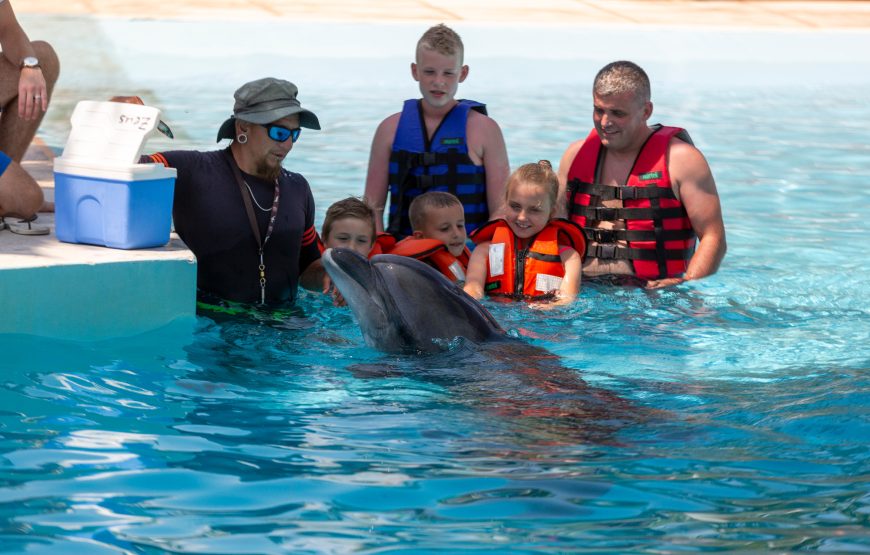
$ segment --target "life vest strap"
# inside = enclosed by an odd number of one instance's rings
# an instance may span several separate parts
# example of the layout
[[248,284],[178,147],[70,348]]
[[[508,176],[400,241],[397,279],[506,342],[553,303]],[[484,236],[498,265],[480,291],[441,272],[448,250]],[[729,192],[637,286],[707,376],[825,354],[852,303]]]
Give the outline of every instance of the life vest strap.
[[684,240],[692,239],[696,236],[693,228],[681,229],[668,229],[658,232],[655,230],[637,230],[609,229],[591,228],[587,227],[583,229],[588,240],[600,243],[613,243],[617,241],[656,241],[658,237],[665,241]]
[[590,220],[599,221],[636,220],[651,220],[673,218],[680,218],[684,216],[684,210],[681,206],[666,208],[615,208],[594,206],[596,207],[575,205],[570,209],[573,215],[584,217]]
[[561,263],[561,258],[559,254],[554,255],[541,253],[533,251],[528,251],[526,256],[529,258],[546,262],[557,262]]
[[[419,189],[425,191],[433,187],[455,187],[457,179],[454,175],[447,174],[432,175],[428,174],[420,175],[408,175],[405,180],[406,187],[413,189]],[[463,174],[461,181],[463,185],[477,185],[485,183],[485,175],[478,173],[476,174]],[[482,197],[485,199],[485,192]]]
[[391,161],[397,163],[399,167],[428,167],[442,165],[475,165],[468,154],[452,150],[445,152],[433,152],[429,151],[423,152],[396,151],[391,154]]
[[665,249],[661,251],[654,249],[642,249],[618,247],[612,244],[601,244],[597,245],[589,245],[586,250],[587,257],[612,260],[631,260],[658,261],[660,252],[664,255],[664,259],[669,260],[688,260],[693,256],[694,249]]
[[649,186],[645,187],[635,186],[613,186],[595,183],[587,183],[575,178],[568,183],[568,187],[572,196],[575,194],[587,194],[598,197],[602,200],[629,200],[660,198],[677,199],[672,188],[668,187]]

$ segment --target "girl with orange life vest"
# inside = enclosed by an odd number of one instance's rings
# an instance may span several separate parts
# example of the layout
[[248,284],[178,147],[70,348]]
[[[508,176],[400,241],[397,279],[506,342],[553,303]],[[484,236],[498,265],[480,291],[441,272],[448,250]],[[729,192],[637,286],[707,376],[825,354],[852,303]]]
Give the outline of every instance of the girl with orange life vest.
[[412,235],[397,243],[389,253],[416,258],[432,266],[452,281],[465,281],[465,273],[470,256],[466,243],[467,237],[466,233],[464,207],[459,199],[454,194],[433,191],[422,194],[414,199],[409,208],[409,217],[413,231]]
[[484,294],[516,300],[539,300],[555,298],[560,304],[570,302],[579,293],[581,282],[582,255],[585,251],[585,240],[581,227],[566,220],[554,218],[557,205],[558,179],[549,162],[543,161],[523,165],[510,176],[505,191],[504,219],[489,222],[471,234],[476,246],[469,263],[465,291],[477,299],[482,298]]

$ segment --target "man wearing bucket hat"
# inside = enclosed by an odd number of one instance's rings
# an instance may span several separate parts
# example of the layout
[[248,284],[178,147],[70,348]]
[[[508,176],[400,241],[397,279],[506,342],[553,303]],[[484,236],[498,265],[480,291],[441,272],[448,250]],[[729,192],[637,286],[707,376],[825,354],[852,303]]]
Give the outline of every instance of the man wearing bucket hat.
[[231,139],[230,147],[216,151],[169,151],[143,157],[143,162],[157,162],[177,169],[173,214],[175,230],[197,257],[200,298],[218,297],[232,301],[276,304],[294,302],[299,284],[311,290],[322,290],[326,275],[320,262],[314,220],[315,207],[310,187],[302,175],[284,169],[281,164],[300,136],[302,128],[321,129],[317,116],[300,105],[297,86],[287,81],[273,78],[263,78],[242,85],[236,92],[233,114],[219,128],[216,140]]

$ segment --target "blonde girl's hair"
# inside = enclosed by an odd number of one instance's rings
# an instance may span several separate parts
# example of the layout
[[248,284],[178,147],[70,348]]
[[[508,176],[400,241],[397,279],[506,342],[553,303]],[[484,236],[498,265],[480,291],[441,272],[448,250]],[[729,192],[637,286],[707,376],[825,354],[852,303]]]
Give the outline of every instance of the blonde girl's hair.
[[557,205],[559,186],[558,176],[553,170],[551,163],[547,160],[541,160],[535,163],[528,163],[521,166],[510,175],[505,188],[504,201],[506,204],[511,190],[515,185],[522,183],[531,183],[541,186],[546,192],[551,206],[550,217],[557,211]]

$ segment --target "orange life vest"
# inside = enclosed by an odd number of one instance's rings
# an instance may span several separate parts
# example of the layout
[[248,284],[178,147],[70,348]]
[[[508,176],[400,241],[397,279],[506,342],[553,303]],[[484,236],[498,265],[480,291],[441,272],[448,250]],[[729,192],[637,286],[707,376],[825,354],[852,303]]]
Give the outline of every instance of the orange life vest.
[[404,256],[417,259],[428,263],[452,281],[464,281],[470,253],[467,246],[459,257],[452,255],[445,244],[441,241],[434,239],[408,237],[395,244],[394,248],[387,253]]
[[564,270],[560,254],[560,238],[562,244],[569,243],[582,257],[585,250],[585,238],[581,227],[565,219],[555,219],[550,221],[545,228],[534,237],[529,247],[518,250],[516,238],[506,221],[501,219],[489,222],[472,233],[471,238],[475,243],[490,242],[486,281],[484,289],[488,295],[507,297],[516,300],[531,300],[549,297],[561,286]]
[[[688,134],[681,128],[660,126],[649,137],[638,155],[625,186],[612,186],[596,183],[597,172],[604,153],[600,139],[595,129],[589,134],[573,161],[568,174],[567,198],[569,218],[583,227],[588,240],[599,244],[589,246],[585,256],[594,258],[630,260],[636,276],[645,279],[656,279],[679,276],[685,272],[694,250],[696,236],[684,207],[673,192],[667,163],[670,140],[675,136],[691,144]],[[588,222],[613,221],[623,220],[625,229],[599,229]],[[601,201],[622,199],[623,208],[603,207]],[[617,241],[627,242],[627,247],[617,246]]]
[[381,232],[376,235],[375,241],[368,257],[371,258],[376,255],[390,252],[396,244],[396,238],[390,234],[385,232]]

